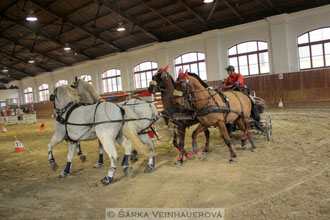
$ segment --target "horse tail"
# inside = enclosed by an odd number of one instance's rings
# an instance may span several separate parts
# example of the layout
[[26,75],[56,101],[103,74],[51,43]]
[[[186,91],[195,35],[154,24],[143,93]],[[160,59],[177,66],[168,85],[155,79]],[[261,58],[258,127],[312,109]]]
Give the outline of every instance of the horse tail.
[[[125,120],[127,120],[124,125],[122,131],[123,135],[131,141],[134,149],[136,149],[139,153],[143,155],[147,155],[147,149],[148,149],[141,141],[138,135],[139,130],[138,126],[139,120],[134,121],[134,119],[138,119],[137,118],[137,115],[127,106],[120,106],[125,110],[124,119]],[[130,121],[130,119],[133,119],[133,120]]]

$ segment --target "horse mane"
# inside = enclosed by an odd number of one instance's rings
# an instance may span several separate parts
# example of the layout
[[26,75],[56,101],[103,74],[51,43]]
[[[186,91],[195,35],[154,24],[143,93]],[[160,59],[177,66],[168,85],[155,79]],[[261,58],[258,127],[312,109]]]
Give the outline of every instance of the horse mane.
[[171,75],[170,74],[166,72],[170,78],[173,85],[175,88],[175,82]]
[[[83,96],[85,92],[86,93],[89,93],[94,102],[96,102],[100,100],[101,98],[97,92],[96,91],[94,87],[86,81],[82,79],[79,79],[78,86],[77,91],[78,89],[79,94]],[[82,88],[80,87],[81,85],[82,87]]]
[[198,75],[194,73],[188,72],[188,75],[193,77],[199,81],[204,88],[208,88],[209,87]]
[[72,101],[75,102],[79,102],[81,101],[81,97],[79,95],[77,90],[69,86],[65,85],[61,86],[67,91],[67,94]]

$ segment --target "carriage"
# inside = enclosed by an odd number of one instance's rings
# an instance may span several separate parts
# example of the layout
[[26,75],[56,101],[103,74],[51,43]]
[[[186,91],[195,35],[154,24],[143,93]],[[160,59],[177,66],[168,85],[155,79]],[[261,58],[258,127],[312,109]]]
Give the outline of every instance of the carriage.
[[[250,121],[250,129],[257,131],[258,134],[264,135],[266,136],[268,141],[272,141],[272,124],[271,117],[268,115],[266,116],[260,120],[261,127],[263,128],[264,132],[261,131],[257,129],[256,128],[254,121]],[[263,114],[264,110],[268,107],[263,99],[259,97],[257,97],[255,91],[252,91],[251,93],[251,97],[252,97],[256,105],[259,112],[259,114]],[[236,125],[232,123],[227,125],[227,128],[229,132],[234,132],[237,130],[239,130]]]

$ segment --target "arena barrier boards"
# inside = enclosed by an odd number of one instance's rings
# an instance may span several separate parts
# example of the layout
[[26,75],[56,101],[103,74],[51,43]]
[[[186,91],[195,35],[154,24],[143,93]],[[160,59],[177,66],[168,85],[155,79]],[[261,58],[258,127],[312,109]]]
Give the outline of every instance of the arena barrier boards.
[[0,117],[0,125],[6,124],[5,123],[5,117],[1,116]]
[[23,124],[33,124],[37,123],[37,118],[35,113],[33,114],[24,114],[23,117]]
[[9,125],[18,124],[18,117],[16,116],[6,116],[5,119],[5,125]]

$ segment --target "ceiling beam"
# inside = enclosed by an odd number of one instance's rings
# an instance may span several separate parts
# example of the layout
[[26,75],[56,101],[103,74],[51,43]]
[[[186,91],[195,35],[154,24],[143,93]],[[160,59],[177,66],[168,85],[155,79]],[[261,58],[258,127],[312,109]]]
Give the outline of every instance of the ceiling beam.
[[138,21],[132,18],[124,12],[122,11],[120,11],[116,8],[112,7],[112,6],[108,1],[102,0],[95,0],[96,3],[101,2],[103,7],[104,7],[121,18],[122,19],[130,23],[143,32],[149,37],[154,40],[159,42],[162,41],[163,41],[160,37],[143,27],[141,23]]
[[[21,62],[26,63],[27,63],[27,61],[21,58],[14,55],[8,54],[7,52],[1,51],[0,52],[1,53],[10,58],[11,60],[11,58],[15,58],[15,59],[20,61],[19,64]],[[41,66],[36,61],[35,64],[32,64],[38,67],[39,68],[44,71],[49,72],[52,70]],[[18,63],[14,63],[16,64],[11,64],[14,65],[18,64]],[[33,76],[35,75],[31,75],[29,76]]]
[[276,11],[274,10],[270,7],[260,0],[254,0],[257,4],[263,7],[269,11],[273,13]]
[[[8,37],[2,34],[0,34],[0,36],[8,41],[9,41],[13,43],[21,46],[26,49],[30,51],[31,48],[30,48],[27,46],[18,41],[13,39],[10,37]],[[45,53],[42,52],[35,49],[34,50],[33,52],[36,53],[40,54],[50,59],[55,60],[65,66],[68,66],[69,64],[63,62],[58,59],[55,58],[50,56]],[[51,70],[46,70],[49,71]]]
[[39,3],[35,0],[30,0],[35,6],[51,14],[59,19],[63,19],[64,18],[67,23],[69,23],[74,26],[78,29],[82,31],[92,37],[95,37],[104,43],[112,48],[121,52],[125,51],[125,50],[113,42],[105,39],[97,34],[98,33],[94,33],[83,27],[81,27],[73,21],[67,17],[64,17],[49,9],[38,4]]
[[242,21],[246,20],[237,12],[237,10],[232,7],[226,0],[222,0],[226,6],[232,10],[241,21]]
[[181,0],[177,0],[178,2],[192,14],[205,25],[204,28],[206,28],[207,30],[209,29],[208,25],[209,26],[207,22],[199,15],[191,8]]
[[147,8],[156,14],[167,22],[173,26],[178,30],[184,34],[187,35],[187,32],[186,32],[181,28],[177,25],[175,24],[167,18],[160,13],[159,13],[157,9],[155,9],[152,7],[147,3],[142,0],[136,0],[146,6]]
[[217,7],[217,5],[219,1],[220,0],[215,0],[217,1],[213,2],[212,8],[210,12],[206,21],[209,22],[211,18],[212,17],[216,7]]
[[[38,32],[40,32],[40,31],[32,29],[32,28],[26,25],[24,24],[26,23],[20,22],[19,21],[9,18],[11,17],[6,16],[6,20],[7,19],[16,24],[21,26],[34,33],[35,34],[37,34],[50,41],[59,45],[64,46],[64,43],[60,41],[56,40],[53,39],[44,34]],[[36,52],[41,54],[51,59],[55,60],[65,66],[66,66],[70,65],[56,58],[50,56],[44,53],[40,52],[39,52],[35,50]],[[83,55],[89,59],[93,59],[94,58],[89,55],[88,55],[83,52],[82,52],[78,49],[73,49],[77,52]]]
[[272,1],[270,0],[265,0],[271,8],[275,10],[275,11],[279,13],[283,13],[283,10],[282,10],[274,5]]
[[[18,62],[13,64],[7,65],[9,67],[13,69],[16,67],[13,67],[13,66],[18,64],[22,62],[24,63],[28,63],[26,61],[16,56],[13,56],[14,59],[15,57],[15,59],[20,61]],[[30,73],[23,70],[15,69],[18,70],[27,75],[31,76],[35,76],[35,75]],[[11,58],[11,55],[3,51],[0,51],[0,53],[10,58]],[[41,69],[45,71],[49,71],[51,70],[47,70],[42,67],[37,66]]]

